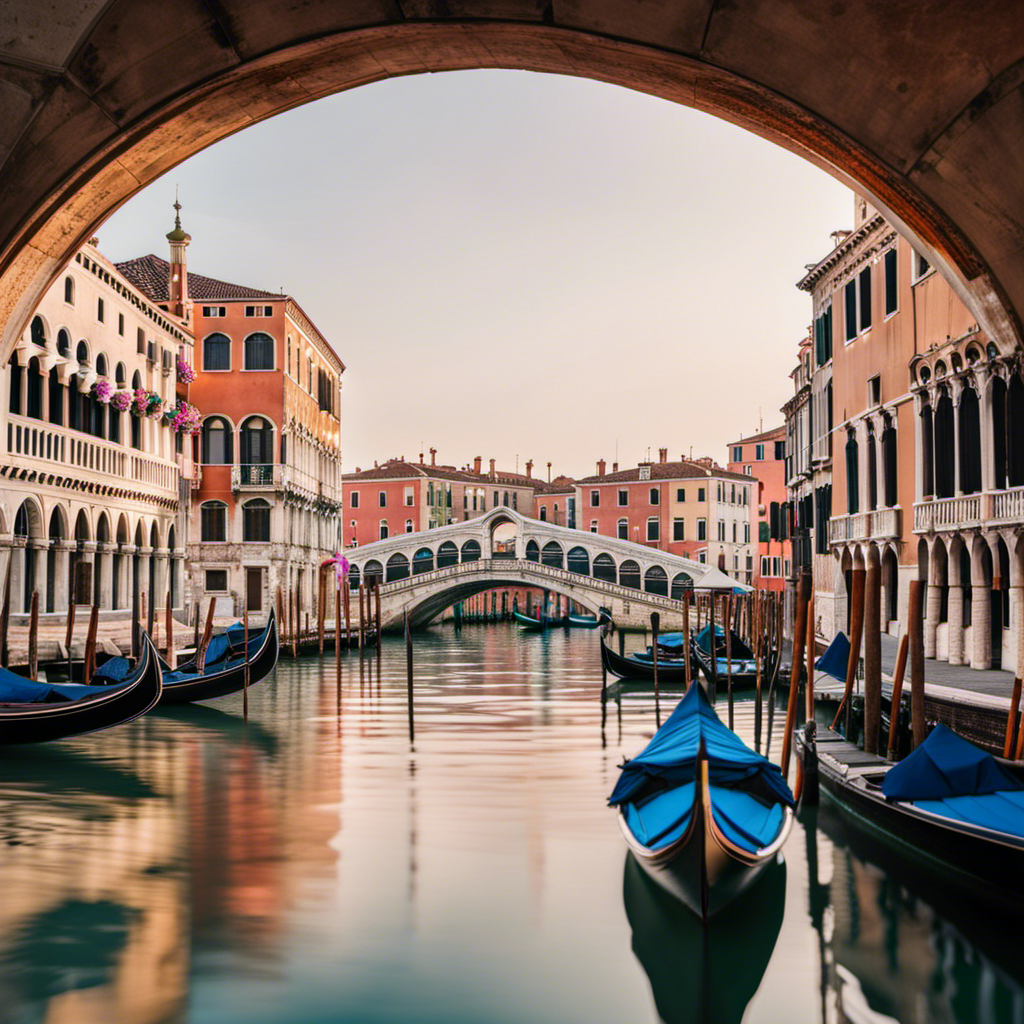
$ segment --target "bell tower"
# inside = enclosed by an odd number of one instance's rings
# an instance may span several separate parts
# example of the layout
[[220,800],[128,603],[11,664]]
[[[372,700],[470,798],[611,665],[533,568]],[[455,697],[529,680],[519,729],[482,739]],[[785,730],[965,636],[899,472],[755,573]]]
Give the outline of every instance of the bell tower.
[[168,280],[169,312],[188,322],[191,321],[192,304],[188,296],[187,262],[186,251],[192,237],[182,229],[180,217],[181,206],[176,194],[174,208],[176,212],[174,229],[166,235],[170,248],[169,282]]

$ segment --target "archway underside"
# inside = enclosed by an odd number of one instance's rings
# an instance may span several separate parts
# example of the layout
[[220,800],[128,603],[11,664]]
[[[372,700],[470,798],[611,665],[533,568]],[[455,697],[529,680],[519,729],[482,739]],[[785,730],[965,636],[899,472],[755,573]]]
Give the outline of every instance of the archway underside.
[[159,9],[127,0],[58,5],[16,0],[5,11],[20,26],[0,48],[0,180],[0,312],[3,360],[59,267],[113,210],[156,177],[204,147],[270,116],[333,93],[399,75],[460,69],[505,68],[571,75],[616,84],[709,112],[792,150],[864,193],[945,272],[984,328],[1006,348],[1019,344],[1024,290],[1024,98],[1024,10],[1000,0],[977,0],[968,14],[952,3],[925,15],[914,4],[900,8],[881,0],[851,0],[840,7],[789,0],[740,0],[723,6],[711,0],[654,0],[641,8],[601,0],[543,3],[538,0],[407,0],[315,1],[286,9],[272,0],[208,5],[198,0],[166,0]]

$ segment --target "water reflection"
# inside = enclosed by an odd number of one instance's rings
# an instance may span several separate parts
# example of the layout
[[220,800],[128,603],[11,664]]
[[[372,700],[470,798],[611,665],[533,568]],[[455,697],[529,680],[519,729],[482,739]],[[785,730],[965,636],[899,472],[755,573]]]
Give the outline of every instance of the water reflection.
[[754,885],[709,919],[706,928],[697,916],[649,878],[630,853],[626,858],[623,887],[625,908],[632,931],[632,948],[650,981],[657,1010],[664,1024],[739,1024],[762,981],[778,938],[785,910],[786,866],[782,860],[771,863]]
[[[403,1024],[646,1024],[651,1021],[877,1021],[1024,1024],[1017,934],[966,916],[956,897],[926,891],[821,811],[792,832],[785,869],[760,880],[730,918],[715,917],[706,942],[696,922],[624,859],[622,838],[606,802],[622,758],[641,748],[655,729],[653,695],[625,686],[602,708],[598,638],[587,630],[525,637],[501,625],[432,631],[416,641],[416,744],[408,744],[404,643],[385,642],[381,657],[343,654],[340,685],[332,659],[284,659],[275,678],[252,688],[247,726],[241,720],[241,697],[163,712],[93,737],[0,754],[0,844],[5,896],[0,902],[0,1023],[141,1024],[197,1022]],[[737,700],[736,728],[750,742],[754,713],[749,700]],[[663,719],[678,695],[662,691]]]

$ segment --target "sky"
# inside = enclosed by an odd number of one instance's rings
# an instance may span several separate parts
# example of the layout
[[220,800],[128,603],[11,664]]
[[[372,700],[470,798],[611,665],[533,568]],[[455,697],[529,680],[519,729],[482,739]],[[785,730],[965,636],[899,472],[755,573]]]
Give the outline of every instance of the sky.
[[101,251],[116,261],[153,252],[165,257],[177,186],[193,272],[293,295],[345,362],[341,411],[345,471],[436,447],[438,462],[460,466],[479,455],[510,471],[533,459],[536,475],[590,475],[601,458],[629,467],[667,447],[671,458],[709,454],[724,463],[728,441],[780,424],[799,343],[811,318],[810,299],[794,283],[832,248],[829,232],[852,225],[853,199],[849,189],[795,155],[709,115],[618,87],[586,80],[516,71],[467,71],[399,78],[340,93],[246,129],[186,161],[124,204],[98,231]]

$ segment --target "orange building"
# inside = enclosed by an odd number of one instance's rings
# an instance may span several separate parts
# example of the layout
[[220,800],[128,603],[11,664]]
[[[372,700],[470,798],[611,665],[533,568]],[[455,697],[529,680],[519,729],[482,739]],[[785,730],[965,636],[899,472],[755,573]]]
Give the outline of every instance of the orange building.
[[726,469],[755,479],[757,488],[756,518],[752,527],[756,532],[758,551],[753,584],[761,588],[782,592],[792,569],[791,541],[788,534],[788,493],[786,485],[786,428],[784,424],[773,429],[731,442],[728,446],[729,458]]
[[337,549],[341,497],[340,392],[344,364],[293,297],[230,283],[187,271],[185,252],[190,239],[177,224],[170,236],[171,260],[149,255],[118,265],[122,273],[155,301],[161,301],[191,320],[196,342],[197,364],[190,395],[203,414],[201,434],[195,439],[200,470],[192,494],[193,527],[191,552],[195,600],[217,599],[219,614],[239,614],[245,603],[254,614],[266,610],[278,586],[299,594],[300,607],[311,612],[315,606],[318,566]]

